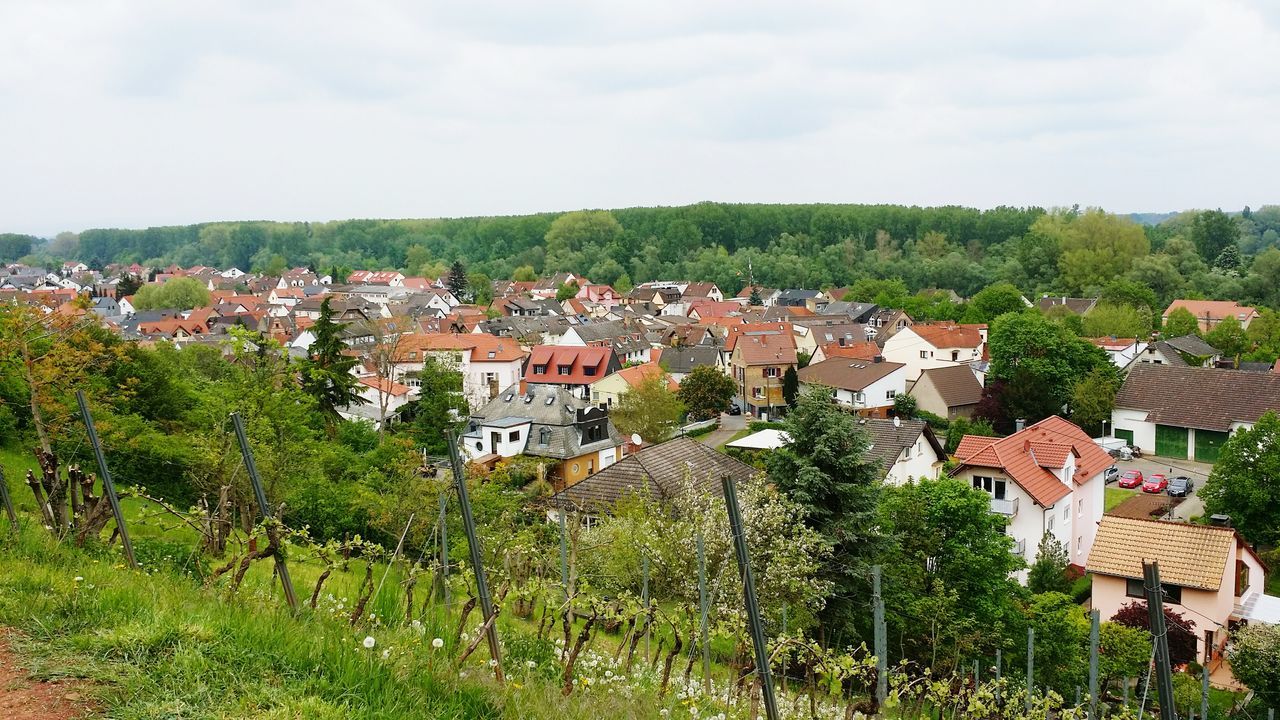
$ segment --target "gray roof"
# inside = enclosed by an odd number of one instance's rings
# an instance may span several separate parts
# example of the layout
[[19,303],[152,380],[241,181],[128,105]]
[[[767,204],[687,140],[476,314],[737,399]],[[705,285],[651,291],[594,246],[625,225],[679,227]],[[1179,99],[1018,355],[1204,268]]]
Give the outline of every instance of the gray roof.
[[[624,441],[604,411],[577,397],[560,386],[538,383],[528,383],[524,395],[517,384],[509,387],[472,415],[471,423],[476,429],[467,433],[472,436],[482,427],[510,427],[518,424],[531,423],[523,454],[563,459],[620,445]],[[584,429],[602,420],[607,424],[604,439],[590,442],[585,441]],[[541,442],[543,428],[549,432],[547,444]]]
[[865,459],[880,466],[883,473],[887,474],[904,449],[915,444],[923,432],[927,442],[932,445],[939,459],[945,459],[946,455],[943,447],[927,424],[921,420],[900,420],[896,425],[894,419],[872,418],[859,418],[859,425],[868,432],[870,445]]
[[1229,431],[1233,422],[1254,423],[1268,410],[1280,409],[1280,375],[1247,371],[1139,363],[1130,370],[1115,401],[1116,408],[1147,411],[1146,421],[1171,426],[1223,432]]
[[721,477],[728,476],[741,483],[759,473],[757,469],[717,451],[692,438],[679,437],[663,443],[644,448],[556,494],[552,501],[562,501],[580,507],[603,507],[612,505],[630,494],[645,493],[658,502],[667,501],[691,487],[719,497],[722,493]]
[[1192,334],[1173,338],[1157,343],[1162,352],[1169,348],[1181,353],[1185,353],[1193,356],[1204,357],[1219,355],[1219,351],[1210,345],[1197,335]]
[[664,349],[661,354],[660,365],[664,366],[669,372],[677,374],[687,374],[697,367],[702,366],[716,366],[719,360],[720,348],[713,346],[701,346],[677,347]]
[[596,342],[626,337],[630,335],[633,331],[620,321],[602,321],[581,324],[575,327],[576,334],[585,342]]
[[812,299],[820,296],[820,291],[816,290],[802,289],[787,289],[779,293],[778,299]]

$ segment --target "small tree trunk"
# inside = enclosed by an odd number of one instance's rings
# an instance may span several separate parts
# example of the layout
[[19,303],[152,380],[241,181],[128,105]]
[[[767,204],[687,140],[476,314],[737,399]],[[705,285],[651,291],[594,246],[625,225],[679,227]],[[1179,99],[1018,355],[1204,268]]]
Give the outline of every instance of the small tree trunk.
[[674,641],[671,650],[667,655],[664,662],[661,682],[659,690],[659,698],[664,697],[668,688],[672,667],[676,656],[680,653],[683,644],[682,639],[674,623],[672,629]]
[[318,577],[311,596],[309,604],[311,609],[315,610],[317,606],[318,598],[324,583],[332,573],[332,566],[328,566]]
[[463,605],[455,635],[454,647],[459,646],[468,616],[470,615],[477,603],[477,598],[473,596],[468,599]]
[[583,647],[589,639],[592,627],[600,616],[598,610],[593,609],[592,614],[587,620],[566,660],[563,681],[562,695],[567,696],[573,692],[573,672],[580,653]]

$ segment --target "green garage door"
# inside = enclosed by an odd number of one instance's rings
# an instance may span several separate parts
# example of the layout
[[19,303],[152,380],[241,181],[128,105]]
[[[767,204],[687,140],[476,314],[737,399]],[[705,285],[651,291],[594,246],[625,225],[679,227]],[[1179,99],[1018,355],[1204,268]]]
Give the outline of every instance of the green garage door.
[[1188,458],[1188,430],[1184,428],[1162,425],[1157,425],[1155,435],[1155,446],[1156,454],[1160,456],[1184,459]]
[[1195,460],[1212,464],[1217,461],[1222,446],[1229,437],[1229,433],[1203,430],[1197,429],[1195,435]]
[[1129,446],[1134,446],[1134,431],[1130,430],[1115,430],[1113,435],[1117,438],[1124,441]]

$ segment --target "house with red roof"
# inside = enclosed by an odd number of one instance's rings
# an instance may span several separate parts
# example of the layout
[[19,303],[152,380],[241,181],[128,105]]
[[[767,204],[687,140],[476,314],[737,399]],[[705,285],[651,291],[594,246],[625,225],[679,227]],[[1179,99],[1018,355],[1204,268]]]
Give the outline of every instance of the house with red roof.
[[558,385],[572,392],[575,397],[591,400],[592,387],[605,377],[621,369],[621,365],[611,346],[594,346],[580,347],[543,345],[534,347],[525,369],[524,377],[525,383]]
[[1242,327],[1247,329],[1250,324],[1259,314],[1255,308],[1240,305],[1234,301],[1197,300],[1175,299],[1162,314],[1162,320],[1167,321],[1170,314],[1177,309],[1184,309],[1190,312],[1198,321],[1201,332],[1207,333],[1228,317],[1235,317]]
[[679,384],[655,361],[624,368],[607,376],[592,385],[592,404],[610,407],[619,402],[623,394],[656,377],[663,378],[667,389],[674,393],[679,389]]
[[925,369],[982,362],[986,351],[987,328],[986,324],[961,324],[945,322],[941,323],[917,323],[900,329],[884,342],[883,355],[889,361],[903,363],[907,368],[908,382],[914,382]]
[[412,333],[399,336],[394,342],[393,355],[393,379],[415,388],[420,384],[417,376],[430,360],[460,372],[463,377],[463,393],[472,409],[482,406],[497,395],[501,389],[514,385],[520,380],[525,354],[515,340],[481,333]]
[[726,339],[726,347],[730,348],[728,365],[738,386],[738,401],[745,410],[762,418],[772,418],[786,406],[782,391],[783,376],[788,368],[796,368],[797,354],[791,323],[770,323],[761,325],[743,325],[730,328],[730,333]]
[[1007,534],[1014,538],[1015,550],[1029,565],[1035,560],[1039,543],[1047,533],[1066,546],[1072,565],[1084,566],[1092,548],[1104,508],[1104,471],[1112,465],[1112,458],[1079,427],[1060,417],[1052,416],[1003,439],[965,435],[954,454],[959,463],[950,474],[989,494],[991,510],[1008,518]]

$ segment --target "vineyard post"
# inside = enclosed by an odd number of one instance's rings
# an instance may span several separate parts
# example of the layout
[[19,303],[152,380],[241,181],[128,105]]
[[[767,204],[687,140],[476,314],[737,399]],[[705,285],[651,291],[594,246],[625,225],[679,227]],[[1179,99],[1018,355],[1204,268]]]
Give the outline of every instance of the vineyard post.
[[1029,714],[1033,702],[1034,688],[1034,628],[1028,628],[1027,645],[1026,698],[1026,708]]
[[567,543],[566,514],[565,506],[562,500],[558,505],[557,516],[558,514],[559,530],[560,558],[561,576],[564,602],[568,604],[570,595],[569,582],[568,557]]
[[[270,520],[272,515],[263,486],[245,431],[243,420],[238,412],[232,412],[231,418],[241,451],[244,465],[251,481],[263,520]],[[272,556],[280,578],[287,602],[292,612],[296,613],[298,609],[297,599],[285,559],[279,550]]]
[[1201,709],[1200,716],[1203,720],[1207,720],[1209,716],[1209,693],[1210,689],[1209,678],[1209,670],[1207,664],[1201,670],[1202,677],[1201,700]]
[[973,679],[974,687],[976,688],[979,682],[979,670],[980,660],[976,658],[973,662]]
[[876,700],[878,706],[883,705],[887,698],[887,635],[885,623],[885,609],[882,594],[882,569],[881,565],[874,565],[872,571],[873,591],[872,595],[874,630],[874,650],[877,660]]
[[1144,586],[1148,606],[1150,629],[1154,645],[1157,682],[1157,687],[1159,692],[1161,720],[1177,720],[1177,716],[1172,681],[1171,662],[1166,632],[1166,625],[1163,607],[1163,592],[1159,574],[1158,562],[1143,562]]
[[757,674],[768,720],[780,720],[774,687],[770,675],[766,641],[752,574],[742,518],[733,479],[726,475],[722,477],[722,485],[743,586],[744,598],[753,645]]
[[646,658],[650,655],[650,629],[649,614],[650,608],[649,585],[649,560],[647,555],[642,555],[642,580],[641,601],[645,611],[644,622],[644,645]]
[[708,633],[708,605],[706,579],[706,567],[703,535],[699,531],[696,537],[696,544],[698,564],[699,597],[700,611],[700,635],[705,693],[711,694],[711,672]]
[[76,395],[78,404],[95,457],[106,495],[114,516],[126,558],[131,568],[137,570],[139,568],[120,505],[117,493],[107,465],[91,414],[83,391],[77,390]]
[[1000,683],[1002,675],[1002,649],[997,648],[995,662],[995,681],[996,685],[995,694],[995,699],[998,706],[1001,692],[1000,687]]
[[6,514],[10,523],[11,532],[15,534],[18,532],[18,519],[8,491],[7,481],[4,475],[3,468],[0,468],[0,499],[3,503]]
[[[788,683],[787,678],[787,654],[783,653],[781,661],[781,686],[784,693],[786,692]],[[781,629],[783,638],[787,635],[788,623],[788,605],[784,604],[782,608],[781,617]]]
[[447,532],[447,493],[441,492],[439,498],[439,533],[440,545],[439,552],[441,567],[440,573],[444,611],[446,618],[450,615],[450,591],[448,578],[449,572],[449,562]]
[[483,565],[481,549],[471,508],[459,447],[457,432],[450,429],[447,434],[454,477],[465,531],[468,537],[471,563],[473,568],[477,591],[484,619],[488,625],[486,631],[491,658],[495,661],[494,668],[495,677],[500,684],[504,681],[494,611]]
[[1127,710],[1129,702],[1129,691],[1130,689],[1129,676],[1122,677],[1123,688],[1122,692],[1123,702],[1123,707]]
[[1089,700],[1089,711],[1088,716],[1089,720],[1098,720],[1099,674],[1100,610],[1094,609],[1090,611],[1091,628],[1090,626],[1090,635],[1089,682],[1088,686]]

